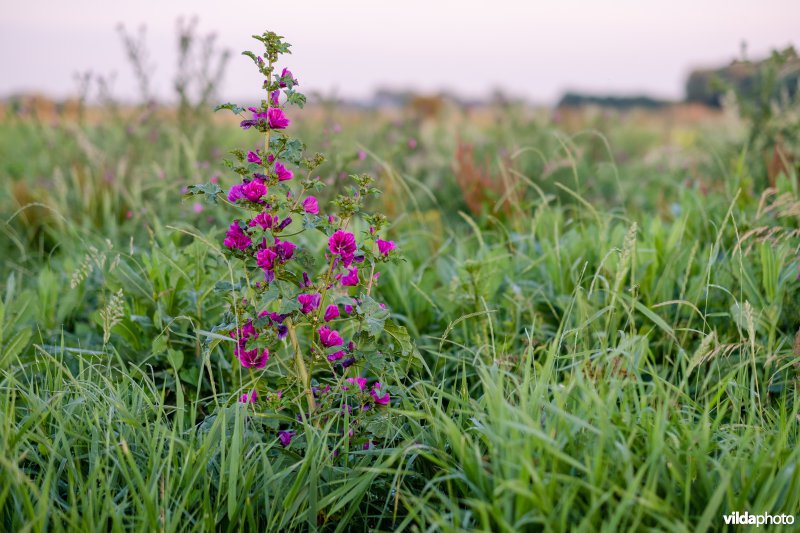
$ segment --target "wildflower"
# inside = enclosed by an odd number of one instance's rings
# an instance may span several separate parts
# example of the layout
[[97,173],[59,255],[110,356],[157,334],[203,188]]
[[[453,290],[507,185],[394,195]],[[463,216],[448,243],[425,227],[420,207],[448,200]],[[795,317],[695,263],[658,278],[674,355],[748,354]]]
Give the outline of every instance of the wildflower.
[[256,402],[258,395],[256,390],[252,390],[251,392],[243,394],[239,399],[240,404],[241,403],[248,403],[253,404]]
[[242,250],[248,248],[252,243],[251,238],[243,231],[239,225],[239,221],[235,220],[230,226],[223,244],[229,248]]
[[314,396],[319,396],[327,393],[331,390],[330,385],[327,385],[324,389],[320,389],[317,387],[313,387],[313,385],[311,389]]
[[270,271],[274,269],[275,264],[275,260],[279,255],[271,248],[267,248],[265,249],[259,250],[256,257],[257,261],[257,265],[265,271],[269,270]]
[[290,445],[291,441],[294,436],[294,432],[288,431],[279,431],[278,437],[283,447],[287,447]]
[[202,204],[198,202],[195,202],[192,207],[194,213],[202,213],[204,209]]
[[357,377],[355,378],[347,378],[346,380],[347,382],[352,384],[356,384],[362,392],[365,389],[366,385],[367,379],[363,377]]
[[413,150],[414,149],[417,147],[417,143],[416,139],[412,138],[411,137],[408,141],[408,147]]
[[376,382],[373,386],[371,391],[371,395],[375,403],[379,405],[388,405],[390,402],[390,396],[388,392],[382,396],[379,396],[378,393],[381,387],[381,382]]
[[290,124],[290,120],[286,117],[282,109],[275,107],[270,107],[267,113],[268,122],[271,129],[284,129]]
[[305,199],[303,203],[303,207],[306,212],[310,214],[319,214],[319,208],[317,199],[313,196],[310,196]]
[[278,106],[279,104],[279,100],[280,92],[279,90],[275,90],[270,94],[270,98],[273,106]]
[[260,369],[265,367],[269,357],[269,351],[266,347],[259,353],[259,349],[246,350],[244,347],[244,343],[240,340],[239,345],[235,350],[235,354],[244,368],[255,368]]
[[253,163],[258,163],[256,164],[262,165],[263,163],[257,152],[252,151],[248,151],[247,157],[247,161]]
[[343,344],[343,340],[338,331],[332,330],[326,326],[321,326],[318,330],[319,335],[321,344],[325,347],[339,346]]
[[305,314],[309,314],[320,306],[321,296],[319,293],[314,293],[312,294],[302,294],[298,295],[297,299],[301,306],[301,312]]
[[367,155],[365,151],[363,150],[359,150],[357,154],[358,159],[361,161],[365,160]]
[[334,319],[339,317],[340,315],[339,309],[337,305],[331,303],[326,309],[324,315],[324,319],[326,322]]
[[242,188],[242,192],[245,197],[250,201],[255,203],[259,201],[261,197],[267,194],[268,190],[262,181],[258,179],[254,179],[248,183]]
[[[283,68],[280,76],[281,80],[288,78],[291,82],[292,85],[299,85],[298,80],[294,79],[291,71],[287,68]],[[279,87],[283,88],[287,87],[287,83],[283,81],[279,81]]]
[[[288,326],[284,325],[283,322],[287,315],[284,315],[274,312],[268,314],[269,317],[272,324],[276,326],[277,333],[279,339],[283,339],[287,336],[288,332]],[[280,397],[281,391],[278,392],[278,397]]]
[[292,221],[291,217],[286,217],[285,219],[281,221],[277,228],[279,231],[285,229]]
[[342,286],[357,286],[359,282],[358,269],[355,267],[348,269],[348,274],[341,279]]
[[228,201],[234,203],[238,200],[245,197],[243,190],[244,184],[240,183],[234,185],[231,187],[227,196]]
[[385,241],[379,238],[376,241],[378,246],[379,252],[385,256],[388,256],[389,252],[396,249],[396,244],[392,241]]
[[251,127],[256,126],[260,124],[264,124],[268,119],[268,114],[260,111],[254,107],[249,107],[248,109],[252,114],[252,118],[241,121],[240,126],[242,129],[246,130]]
[[277,175],[279,181],[287,181],[293,179],[293,172],[285,167],[284,165],[279,162],[275,162],[275,171]]
[[355,236],[351,233],[341,230],[337,230],[329,239],[329,249],[332,253],[340,256],[345,266],[349,266],[352,262],[356,247]]
[[339,350],[327,356],[327,359],[332,362],[337,361],[343,358],[346,352]]
[[264,230],[268,229],[272,229],[273,225],[277,225],[278,220],[277,216],[270,215],[268,212],[264,211],[265,212],[260,213],[247,224],[251,227],[258,225],[260,225]]
[[291,242],[287,241],[282,241],[276,238],[274,248],[279,258],[284,262],[292,258],[296,245]]

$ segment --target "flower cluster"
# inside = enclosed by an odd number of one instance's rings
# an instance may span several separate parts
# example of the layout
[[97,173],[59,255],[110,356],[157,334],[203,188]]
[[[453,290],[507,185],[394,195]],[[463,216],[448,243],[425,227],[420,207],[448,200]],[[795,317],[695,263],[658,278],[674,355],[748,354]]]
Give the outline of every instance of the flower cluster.
[[[367,432],[367,417],[379,416],[392,401],[393,389],[380,377],[399,357],[413,354],[406,330],[391,321],[389,310],[371,296],[379,280],[378,266],[397,259],[395,242],[378,237],[387,224],[385,216],[362,211],[368,198],[377,194],[371,177],[364,175],[351,176],[355,184],[324,206],[314,194],[323,189],[321,178],[315,175],[325,159],[320,153],[306,158],[303,144],[286,133],[292,122],[288,106],[304,107],[305,97],[295,89],[300,83],[286,67],[278,73],[276,65],[279,56],[289,52],[289,45],[272,31],[254,37],[266,47],[262,56],[246,51],[264,78],[265,99],[259,105],[243,108],[230,103],[218,107],[241,115],[240,128],[260,134],[258,146],[232,151],[233,159],[225,162],[237,179],[226,192],[214,184],[191,186],[190,194],[210,194],[212,201],[223,199],[239,212],[228,228],[222,244],[228,255],[237,260],[242,281],[232,293],[228,334],[235,343],[234,356],[250,377],[239,401],[255,408],[298,409],[298,425],[285,425],[275,430],[278,441],[285,447],[302,434],[299,423],[311,418],[339,428],[336,438],[348,440],[347,446],[373,447],[383,437]],[[280,393],[270,393],[272,380],[285,384]],[[282,375],[279,381],[266,376]]]

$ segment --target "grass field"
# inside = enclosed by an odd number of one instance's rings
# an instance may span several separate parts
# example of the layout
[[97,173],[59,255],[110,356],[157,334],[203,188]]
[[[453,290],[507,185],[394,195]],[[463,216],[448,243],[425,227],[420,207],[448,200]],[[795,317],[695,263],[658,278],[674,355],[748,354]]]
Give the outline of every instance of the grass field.
[[296,114],[295,127],[310,148],[329,155],[319,174],[333,185],[350,173],[370,172],[384,192],[373,206],[395,220],[389,232],[406,261],[386,268],[374,293],[409,332],[419,352],[397,379],[379,447],[332,454],[327,427],[306,423],[302,437],[286,448],[266,428],[274,416],[236,401],[252,380],[226,343],[210,343],[208,334],[227,310],[214,285],[230,276],[221,245],[231,214],[223,207],[181,200],[183,187],[211,180],[234,183],[220,161],[227,151],[250,141],[233,121],[201,114],[188,121],[134,109],[93,120],[6,112],[0,128],[0,287],[0,529],[6,530],[437,530],[637,530],[704,531],[724,528],[723,513],[799,514],[800,508],[800,293],[799,289],[800,203],[796,174],[767,176],[764,150],[748,140],[748,124],[731,113],[677,109],[655,112],[543,111],[510,104],[475,110],[410,108],[390,113],[312,106]]

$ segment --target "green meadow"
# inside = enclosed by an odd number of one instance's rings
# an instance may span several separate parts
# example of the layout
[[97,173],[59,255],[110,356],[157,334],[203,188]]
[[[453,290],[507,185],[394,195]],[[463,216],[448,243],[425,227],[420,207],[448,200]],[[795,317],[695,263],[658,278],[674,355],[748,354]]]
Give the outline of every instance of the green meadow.
[[100,107],[78,115],[7,106],[0,129],[0,529],[8,531],[399,530],[423,531],[718,530],[726,513],[798,514],[800,507],[800,270],[800,198],[796,161],[787,157],[781,172],[771,172],[772,123],[797,134],[800,122],[785,113],[761,122],[743,113],[672,108],[657,111],[543,110],[507,102],[466,110],[453,105],[409,105],[393,111],[356,110],[328,103],[293,111],[295,133],[328,158],[317,172],[330,186],[319,195],[326,199],[349,174],[370,173],[384,193],[369,205],[394,221],[388,231],[404,261],[386,267],[373,292],[416,345],[395,384],[379,447],[333,455],[324,427],[307,423],[302,440],[287,448],[262,428],[262,415],[238,401],[250,379],[227,344],[210,333],[227,310],[217,287],[231,277],[222,242],[232,215],[227,206],[182,199],[187,185],[215,181],[227,189],[236,179],[221,161],[231,149],[253,142],[232,120],[203,109],[189,114],[141,107]]

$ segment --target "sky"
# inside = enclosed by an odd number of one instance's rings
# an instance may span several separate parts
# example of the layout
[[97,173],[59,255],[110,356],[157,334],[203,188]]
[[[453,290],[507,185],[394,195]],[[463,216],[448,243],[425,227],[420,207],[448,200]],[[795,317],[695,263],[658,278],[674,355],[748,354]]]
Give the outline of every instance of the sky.
[[215,32],[218,43],[233,52],[220,97],[241,98],[258,94],[259,77],[249,60],[237,53],[259,45],[249,37],[268,29],[284,35],[294,48],[285,65],[291,68],[306,93],[316,91],[349,99],[369,97],[376,88],[413,89],[422,92],[449,90],[469,98],[485,97],[496,89],[537,103],[554,103],[565,89],[621,94],[646,93],[657,97],[682,98],[685,79],[691,67],[721,65],[739,56],[743,40],[750,58],[759,58],[775,47],[800,46],[800,0],[672,0],[666,3],[637,0],[480,1],[408,0],[397,2],[374,0],[296,0],[283,2],[239,0],[140,0],[133,2],[86,0],[0,0],[0,97],[21,92],[37,92],[60,98],[76,93],[75,73],[88,71],[116,78],[112,90],[119,99],[135,99],[137,89],[116,28],[121,23],[131,30],[146,25],[155,94],[169,99],[177,59],[175,25],[178,17],[198,16],[200,33]]

